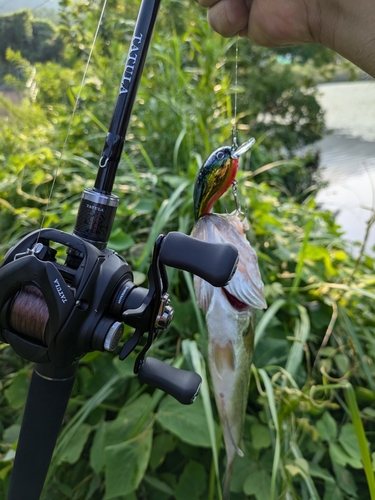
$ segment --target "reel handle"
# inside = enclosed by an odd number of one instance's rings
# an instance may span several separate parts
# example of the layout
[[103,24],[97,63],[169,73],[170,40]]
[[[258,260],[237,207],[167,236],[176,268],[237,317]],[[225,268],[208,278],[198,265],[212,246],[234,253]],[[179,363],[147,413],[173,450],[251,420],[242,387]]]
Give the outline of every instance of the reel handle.
[[141,362],[138,372],[138,376],[141,382],[150,386],[160,389],[173,397],[183,404],[187,405],[193,403],[199,391],[202,381],[201,377],[196,373],[176,368],[157,359],[149,357]]
[[190,272],[200,277],[215,287],[223,287],[228,283],[236,270],[238,259],[238,251],[235,246],[227,243],[223,244],[205,242],[179,232],[169,232],[163,240],[161,247],[159,256],[160,260],[163,264]]

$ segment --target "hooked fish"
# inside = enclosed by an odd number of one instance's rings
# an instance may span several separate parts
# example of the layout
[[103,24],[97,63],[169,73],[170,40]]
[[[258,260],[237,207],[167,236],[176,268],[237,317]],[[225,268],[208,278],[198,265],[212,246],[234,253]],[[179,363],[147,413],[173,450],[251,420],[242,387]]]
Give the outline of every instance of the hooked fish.
[[253,145],[252,139],[235,150],[230,147],[223,147],[211,154],[199,171],[194,190],[194,212],[196,221],[192,233],[195,238],[208,242],[231,243],[238,249],[239,255],[238,267],[229,284],[221,288],[217,288],[198,277],[194,276],[194,286],[198,304],[205,314],[208,333],[208,347],[209,367],[215,394],[215,398],[222,428],[227,458],[223,492],[224,500],[228,500],[230,495],[230,482],[236,454],[243,456],[240,446],[244,423],[250,378],[250,373],[254,343],[254,309],[262,309],[267,307],[264,295],[264,286],[261,278],[256,254],[246,237],[246,231],[249,227],[247,221],[241,217],[238,210],[230,214],[215,214],[210,212],[215,202],[233,184],[238,167],[238,158]]

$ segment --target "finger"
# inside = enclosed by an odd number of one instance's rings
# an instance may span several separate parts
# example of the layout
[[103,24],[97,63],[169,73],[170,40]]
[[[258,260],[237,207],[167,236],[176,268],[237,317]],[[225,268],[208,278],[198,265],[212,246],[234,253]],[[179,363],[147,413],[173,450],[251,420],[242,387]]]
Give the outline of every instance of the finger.
[[211,7],[220,1],[221,0],[196,0],[198,4],[202,6],[203,7]]
[[208,14],[208,21],[213,29],[224,37],[230,37],[236,35],[239,31],[243,32],[246,28],[248,24],[250,8],[249,3],[244,0],[220,0],[209,9]]

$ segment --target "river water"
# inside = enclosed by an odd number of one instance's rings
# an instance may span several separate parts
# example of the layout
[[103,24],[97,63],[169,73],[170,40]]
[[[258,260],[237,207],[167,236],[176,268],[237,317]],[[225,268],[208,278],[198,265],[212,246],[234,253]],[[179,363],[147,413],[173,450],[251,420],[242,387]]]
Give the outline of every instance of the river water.
[[[367,222],[375,210],[375,80],[368,81],[323,84],[319,86],[320,95],[319,100],[326,114],[326,124],[331,133],[318,143],[321,154],[321,168],[323,180],[330,184],[318,194],[317,201],[325,207],[338,213],[336,220],[343,229],[348,240],[354,242],[362,241],[365,234]],[[371,230],[366,248],[369,252],[375,244],[375,225]]]

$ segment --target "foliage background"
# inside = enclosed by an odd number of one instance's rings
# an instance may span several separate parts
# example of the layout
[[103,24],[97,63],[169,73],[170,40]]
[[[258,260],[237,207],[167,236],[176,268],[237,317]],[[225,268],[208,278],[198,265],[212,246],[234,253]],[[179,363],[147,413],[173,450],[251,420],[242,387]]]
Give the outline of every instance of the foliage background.
[[[259,315],[243,445],[246,457],[237,460],[232,485],[232,500],[307,499],[338,500],[375,498],[374,465],[374,327],[373,258],[360,249],[356,258],[344,241],[332,214],[318,207],[314,197],[319,186],[318,157],[314,150],[301,156],[300,148],[316,141],[324,131],[324,118],[317,102],[315,81],[304,70],[307,61],[325,71],[333,63],[333,54],[316,49],[309,53],[297,50],[291,56],[303,65],[282,64],[279,52],[258,48],[239,40],[238,111],[240,142],[253,135],[258,139],[253,153],[245,159],[239,177],[239,197],[251,224],[250,239],[258,254],[269,310]],[[226,460],[206,366],[206,338],[204,320],[193,297],[191,275],[170,271],[170,289],[176,314],[172,328],[156,341],[152,355],[200,372],[204,380],[200,398],[190,407],[183,407],[166,395],[141,385],[132,374],[133,358],[122,363],[107,353],[91,353],[83,358],[45,490],[45,499],[186,500],[221,499],[220,481]],[[6,70],[2,82],[22,93],[23,99],[17,105],[1,97],[0,156],[1,249],[3,253],[23,235],[39,227],[48,201],[53,176],[57,173],[56,183],[43,225],[72,231],[82,188],[92,186],[137,13],[139,2],[110,0],[74,119],[70,119],[101,8],[98,2],[78,3],[62,0],[60,22],[40,44],[59,43],[51,58],[33,58],[23,44],[0,48]],[[161,9],[135,107],[115,189],[121,200],[109,246],[125,256],[142,281],[148,268],[153,241],[161,231],[178,230],[189,233],[192,227],[192,191],[197,169],[212,150],[231,141],[234,94],[235,40],[225,40],[213,34],[197,6],[185,0],[165,0]],[[1,391],[0,402],[0,497],[5,498],[32,367],[2,344],[0,354]],[[38,23],[25,13],[15,15],[31,45],[36,43],[34,28]],[[218,212],[234,209],[229,195],[215,207]],[[0,17],[1,34],[10,24]]]

